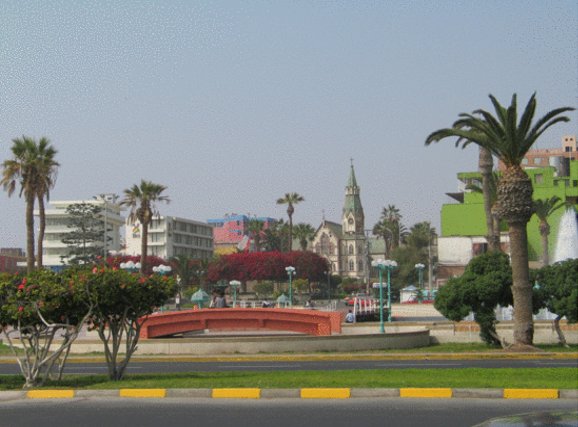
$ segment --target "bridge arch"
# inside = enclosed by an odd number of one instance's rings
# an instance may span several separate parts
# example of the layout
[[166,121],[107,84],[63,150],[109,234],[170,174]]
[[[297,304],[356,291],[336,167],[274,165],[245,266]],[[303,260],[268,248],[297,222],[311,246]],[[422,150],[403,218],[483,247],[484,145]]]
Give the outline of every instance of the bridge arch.
[[312,310],[292,309],[248,308],[227,308],[223,309],[208,309],[167,312],[150,315],[144,322],[140,332],[140,339],[167,337],[187,332],[207,329],[212,330],[273,330],[297,332],[317,336],[328,336],[341,333],[342,314],[338,312],[328,312]]

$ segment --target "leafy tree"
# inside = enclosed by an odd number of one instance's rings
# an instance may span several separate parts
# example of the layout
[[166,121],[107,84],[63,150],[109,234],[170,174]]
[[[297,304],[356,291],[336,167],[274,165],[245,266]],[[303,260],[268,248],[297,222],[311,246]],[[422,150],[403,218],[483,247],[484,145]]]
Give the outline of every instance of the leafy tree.
[[65,234],[61,240],[65,244],[69,246],[69,262],[72,264],[89,264],[95,262],[97,258],[102,252],[102,239],[104,232],[103,224],[99,216],[102,209],[101,207],[91,203],[82,202],[69,205],[66,209],[69,220],[67,227],[72,230]]
[[[75,276],[74,272],[70,271],[60,274],[44,270],[38,270],[24,277],[5,274],[0,276],[0,323],[5,336],[16,358],[25,381],[24,388],[41,386],[49,379],[61,379],[65,363],[71,346],[90,312],[85,284]],[[13,344],[12,335],[18,336],[24,349],[24,354],[17,353]],[[61,335],[62,340],[55,342],[56,335]]]
[[56,170],[59,165],[54,159],[57,152],[51,145],[47,138],[41,138],[38,143],[32,138],[24,136],[14,139],[11,149],[13,155],[13,159],[5,160],[2,164],[2,176],[0,183],[11,197],[17,185],[20,185],[20,196],[24,195],[26,207],[27,251],[27,272],[31,273],[34,268],[35,257],[34,252],[35,247],[34,236],[34,205],[37,198],[39,202],[39,223],[38,266],[42,267],[42,242],[45,226],[45,220],[44,197],[48,197],[49,191],[53,186],[56,178]]
[[458,278],[452,278],[438,291],[434,305],[437,310],[450,320],[459,322],[471,312],[473,312],[475,321],[480,327],[480,337],[489,345],[506,345],[505,341],[500,339],[496,332],[496,326],[497,322],[494,310],[497,305],[508,306],[512,301],[511,288],[512,274],[507,254],[499,252],[489,252],[472,259],[467,266],[463,275]]
[[281,251],[287,251],[289,246],[288,230],[289,230],[288,224],[284,223],[283,219],[269,225],[269,227],[264,230],[262,234],[262,245],[261,249],[268,252]]
[[565,261],[546,266],[535,272],[537,281],[534,296],[540,305],[546,308],[551,312],[556,314],[554,321],[554,327],[558,335],[560,344],[566,346],[566,340],[560,326],[560,320],[565,316],[569,324],[578,323],[578,259],[570,259]]
[[505,169],[497,188],[498,198],[495,210],[499,217],[508,223],[510,240],[513,281],[512,290],[514,302],[514,341],[519,348],[533,344],[532,289],[529,280],[528,249],[526,226],[533,213],[532,194],[533,190],[531,181],[521,165],[521,161],[538,138],[550,127],[560,122],[566,122],[570,119],[562,114],[575,109],[568,107],[558,108],[547,113],[533,124],[537,101],[533,93],[518,122],[517,98],[514,93],[509,107],[502,106],[495,97],[489,95],[495,111],[495,116],[482,109],[476,110],[472,114],[462,113],[452,127],[435,131],[426,138],[426,145],[451,137],[457,137],[457,143],[466,146],[473,143],[486,149],[503,162]]
[[254,286],[254,289],[256,293],[259,297],[267,297],[273,294],[274,290],[274,286],[273,282],[269,281],[261,281]]
[[[93,269],[92,273],[86,272],[84,278],[88,284],[91,299],[94,305],[88,321],[91,329],[95,329],[104,345],[104,351],[110,380],[117,381],[122,379],[132,356],[136,350],[142,326],[148,316],[175,294],[175,283],[172,277],[160,275],[144,276],[101,266]],[[124,343],[124,355],[120,350]]]
[[131,221],[138,220],[142,226],[141,241],[141,272],[146,271],[146,261],[148,245],[148,229],[152,222],[154,217],[160,215],[156,206],[156,202],[163,202],[170,203],[169,197],[161,194],[168,188],[164,186],[149,181],[141,180],[140,186],[135,184],[129,189],[124,189],[124,198],[119,204],[130,208],[129,219]]
[[304,223],[298,223],[294,228],[293,232],[295,236],[299,241],[300,245],[302,251],[306,251],[307,249],[308,242],[313,241],[315,234],[315,229],[310,224]]
[[294,205],[299,203],[305,200],[302,196],[297,193],[293,192],[294,193],[286,193],[284,197],[278,199],[277,204],[287,204],[287,213],[289,220],[289,240],[288,249],[291,253],[292,249],[293,231],[293,225],[292,218],[294,211]]
[[538,199],[534,200],[534,214],[539,218],[539,230],[541,238],[542,252],[542,265],[545,266],[549,265],[549,251],[548,249],[549,241],[548,237],[550,233],[550,226],[548,222],[548,219],[551,214],[565,205],[558,196],[553,196],[548,199]]

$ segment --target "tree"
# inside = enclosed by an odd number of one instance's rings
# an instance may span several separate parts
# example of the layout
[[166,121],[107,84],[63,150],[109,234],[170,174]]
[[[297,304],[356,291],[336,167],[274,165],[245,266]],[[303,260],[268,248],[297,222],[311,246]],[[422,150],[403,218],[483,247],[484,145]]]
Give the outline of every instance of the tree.
[[498,336],[496,330],[497,321],[494,310],[498,304],[504,306],[511,304],[512,298],[511,290],[512,274],[507,254],[499,252],[489,252],[472,259],[461,277],[457,278],[452,278],[439,290],[434,303],[435,308],[449,320],[459,322],[471,312],[475,313],[473,318],[480,327],[480,337],[489,345],[506,345],[505,341]]
[[372,231],[373,235],[383,238],[385,245],[385,252],[386,258],[390,256],[391,249],[393,236],[393,232],[389,223],[385,219],[380,219],[374,226]]
[[569,107],[558,108],[547,113],[533,124],[537,101],[533,93],[518,122],[517,99],[515,93],[508,108],[503,107],[494,96],[489,95],[495,111],[495,116],[482,109],[474,111],[472,114],[462,113],[452,127],[435,131],[426,138],[426,145],[451,137],[457,137],[457,143],[466,146],[472,143],[487,149],[504,163],[505,168],[497,188],[498,198],[495,210],[499,217],[507,222],[509,230],[513,281],[512,288],[514,304],[514,340],[518,347],[531,346],[533,342],[532,289],[529,280],[527,224],[533,213],[532,194],[533,190],[531,181],[521,165],[521,161],[537,139],[550,127],[560,122],[567,122],[570,118],[560,115],[574,109]]
[[[133,354],[136,350],[142,326],[148,316],[175,294],[175,283],[172,277],[155,274],[148,276],[140,275],[101,266],[95,268],[90,272],[84,272],[90,294],[90,298],[94,305],[88,321],[90,329],[97,331],[99,337],[104,345],[104,351],[110,379],[116,381],[121,380]],[[120,348],[124,344],[124,355],[120,355]]]
[[391,240],[390,249],[392,250],[398,247],[401,243],[407,234],[407,230],[405,228],[401,223],[402,216],[399,209],[394,205],[390,204],[382,209],[381,219],[387,226],[391,232]]
[[247,224],[247,230],[249,237],[253,240],[254,246],[254,251],[261,251],[261,238],[263,230],[264,221],[257,218],[250,218]]
[[72,230],[64,234],[61,241],[69,247],[69,263],[74,264],[89,264],[95,262],[97,258],[102,252],[102,248],[101,244],[104,231],[103,224],[99,217],[102,208],[94,204],[82,202],[68,205],[65,211],[69,217],[69,221],[67,227]]
[[131,221],[139,220],[142,228],[141,239],[141,272],[144,272],[146,268],[146,261],[148,245],[148,229],[155,216],[160,216],[156,205],[157,202],[163,202],[170,203],[169,197],[161,194],[168,188],[162,185],[154,183],[150,181],[141,180],[140,186],[135,184],[129,189],[124,189],[124,198],[119,204],[130,208],[129,219]]
[[483,195],[484,201],[484,207],[486,219],[488,250],[491,251],[501,251],[500,230],[500,220],[496,212],[495,208],[497,200],[497,185],[500,178],[498,172],[492,172],[492,173],[482,178],[482,185],[481,187],[475,184],[467,184],[466,189]]
[[306,251],[307,249],[308,242],[313,241],[315,234],[315,230],[310,224],[304,223],[300,223],[295,226],[293,233],[294,232],[295,237],[299,240],[300,246],[302,251]]
[[269,252],[274,251],[286,251],[288,247],[288,225],[282,220],[280,220],[270,224],[269,227],[264,230],[261,242],[263,244],[261,249]]
[[[39,269],[24,277],[5,274],[0,276],[0,322],[4,335],[16,358],[25,381],[24,388],[41,386],[49,379],[61,379],[70,348],[90,313],[91,308],[86,290],[85,283],[77,277],[72,270],[61,274]],[[12,335],[17,335],[23,348],[23,353],[17,352],[12,341]],[[61,340],[55,342],[55,336],[60,336]]]
[[[480,172],[482,176],[482,191],[484,204],[484,208],[486,220],[488,250],[491,252],[496,251],[500,251],[500,242],[499,223],[491,211],[495,201],[495,193],[496,185],[495,176],[493,172],[493,157],[491,151],[484,147],[479,146],[479,159],[478,163]],[[497,222],[498,227],[495,226]]]
[[294,193],[286,193],[284,197],[277,200],[277,204],[287,204],[287,213],[289,220],[289,241],[288,250],[292,252],[293,228],[292,218],[294,211],[294,205],[299,203],[305,200],[302,196],[297,193],[293,192]]
[[48,197],[50,188],[53,187],[56,175],[56,169],[59,165],[54,159],[57,152],[51,145],[47,138],[41,138],[38,143],[33,138],[25,137],[14,139],[11,149],[14,158],[2,162],[2,178],[0,182],[10,197],[19,183],[20,187],[20,197],[24,195],[26,207],[27,251],[27,272],[31,273],[34,268],[35,257],[34,214],[35,198],[39,200],[39,215],[40,219],[38,253],[38,266],[42,267],[42,242],[45,226],[44,197]]
[[567,346],[565,337],[560,327],[560,320],[565,316],[569,324],[578,323],[578,259],[570,259],[550,266],[546,266],[535,272],[537,281],[537,286],[535,286],[535,298],[538,302],[538,304],[546,308],[551,312],[556,314],[554,321],[554,328],[558,335],[560,345]]
[[548,222],[548,219],[551,214],[565,205],[558,196],[553,196],[548,199],[538,199],[534,200],[534,214],[539,218],[539,230],[541,238],[542,254],[542,266],[546,266],[549,265],[549,251],[548,249],[549,241],[548,237],[550,233],[550,226]]

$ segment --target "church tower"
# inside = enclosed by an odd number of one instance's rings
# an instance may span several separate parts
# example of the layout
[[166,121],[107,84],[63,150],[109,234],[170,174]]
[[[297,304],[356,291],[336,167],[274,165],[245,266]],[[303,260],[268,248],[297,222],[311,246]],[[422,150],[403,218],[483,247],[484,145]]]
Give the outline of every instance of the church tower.
[[366,249],[366,240],[364,232],[364,213],[360,197],[360,189],[357,183],[353,163],[352,161],[345,194],[345,200],[342,213],[342,231],[340,269],[346,276],[360,278],[365,276],[366,272],[365,262],[367,258]]

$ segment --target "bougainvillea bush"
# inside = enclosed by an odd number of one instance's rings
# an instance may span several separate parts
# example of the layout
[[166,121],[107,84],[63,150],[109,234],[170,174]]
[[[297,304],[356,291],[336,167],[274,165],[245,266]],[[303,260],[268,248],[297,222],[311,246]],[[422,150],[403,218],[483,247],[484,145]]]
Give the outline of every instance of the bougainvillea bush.
[[[42,385],[49,378],[60,379],[71,346],[90,312],[90,304],[86,284],[76,278],[76,273],[72,270],[62,274],[41,270],[25,276],[4,274],[0,276],[0,323],[6,340],[14,352],[25,380],[24,388],[28,388]],[[23,347],[23,353],[16,350],[16,346]],[[56,337],[62,338],[55,342]]]
[[146,317],[163,305],[175,292],[175,282],[172,277],[159,275],[142,275],[138,273],[132,273],[118,269],[98,266],[84,276],[93,306],[88,322],[90,329],[96,330],[104,345],[104,350],[110,378],[114,380],[121,380],[132,356],[137,348],[139,334]]

